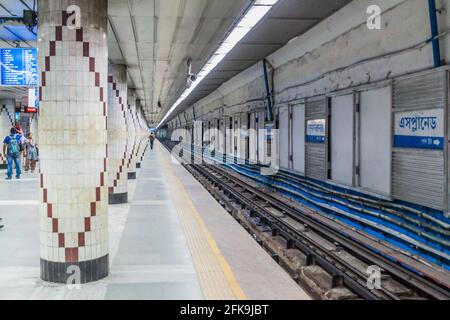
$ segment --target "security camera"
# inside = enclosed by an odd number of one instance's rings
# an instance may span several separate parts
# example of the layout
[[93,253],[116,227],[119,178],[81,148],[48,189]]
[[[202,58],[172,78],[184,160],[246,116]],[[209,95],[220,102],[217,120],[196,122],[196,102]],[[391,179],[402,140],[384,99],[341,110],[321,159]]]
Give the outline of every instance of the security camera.
[[193,73],[192,72],[192,63],[191,59],[188,59],[187,62],[188,71],[187,78],[187,82],[186,84],[187,88],[190,88],[195,81],[197,80],[197,75]]
[[197,75],[195,74],[188,74],[186,86],[188,88],[190,88],[192,85],[197,79]]
[[23,22],[26,26],[30,28],[34,28],[37,24],[37,19],[38,15],[36,11],[30,10],[23,10]]
[[197,75],[195,74],[189,74],[188,76],[188,80],[192,81],[190,82],[195,82],[197,79]]

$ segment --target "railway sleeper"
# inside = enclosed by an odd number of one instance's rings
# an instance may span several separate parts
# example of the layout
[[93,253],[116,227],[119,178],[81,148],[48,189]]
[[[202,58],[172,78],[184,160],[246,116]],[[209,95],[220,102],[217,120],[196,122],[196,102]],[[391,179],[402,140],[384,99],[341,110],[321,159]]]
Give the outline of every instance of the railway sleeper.
[[[314,265],[307,267],[307,257],[301,251],[292,248],[293,244],[291,240],[287,240],[280,236],[273,236],[273,232],[265,232],[246,219],[242,212],[237,213],[245,225],[250,232],[255,234],[257,238],[261,239],[262,246],[274,259],[299,285],[303,287],[315,297],[319,299],[332,300],[341,300],[358,299],[358,296],[348,289],[344,287],[343,283],[336,285],[336,278],[329,274],[320,267],[321,272],[312,273],[305,272],[303,268],[318,267]],[[305,276],[307,273],[309,277],[306,280]],[[326,280],[323,279],[327,279],[329,283],[325,284]]]
[[307,286],[309,290],[313,292],[323,300],[354,300],[359,299],[357,295],[347,288],[343,286],[335,286],[336,282],[335,278],[324,270],[318,265],[313,265],[311,266],[302,267],[299,276],[299,282],[302,284]]
[[[236,202],[233,210],[233,214],[240,222],[246,231],[252,235],[255,239],[288,274],[296,281],[315,296],[321,299],[334,300],[356,299],[358,297],[348,289],[334,286],[334,278],[329,274],[330,283],[326,286],[323,285],[322,275],[317,279],[312,278],[305,281],[303,274],[303,269],[307,264],[307,257],[300,251],[296,249],[292,249],[293,245],[292,241],[285,239],[278,235],[277,230],[269,228],[258,216],[250,211],[243,211]],[[220,191],[216,193],[223,203],[227,202],[225,194]],[[277,211],[276,214],[284,217],[284,213]],[[305,227],[300,224],[296,227],[300,228]],[[327,289],[324,292],[323,288]]]
[[[323,299],[335,300],[358,299],[357,295],[343,285],[343,279],[339,276],[328,274],[326,271],[319,267],[308,257],[295,248],[294,242],[283,238],[279,235],[278,230],[270,228],[264,218],[261,218],[251,210],[243,210],[245,199],[233,199],[229,192],[217,186],[212,187],[211,182],[202,179],[202,184],[215,195],[215,197],[224,208],[237,220],[241,223],[246,231],[250,233],[255,240],[270,254],[275,261],[289,273],[292,278],[293,278],[308,290]],[[280,218],[290,225],[296,230],[308,235],[308,238],[323,245],[330,251],[334,251],[339,252],[354,263],[362,268],[364,264],[341,249],[337,244],[329,242],[313,232],[309,232],[308,228],[285,215],[285,213],[272,207],[266,202],[253,195],[252,198],[276,217]],[[397,282],[388,277],[383,277],[383,287],[399,296],[406,297],[412,296],[412,292]]]
[[[399,297],[403,298],[410,297],[414,295],[413,291],[391,277],[383,273],[383,270],[381,270],[381,284],[383,288]],[[348,252],[343,250],[339,250],[334,253],[344,260],[350,263],[355,268],[362,273],[368,274],[368,270],[370,266],[366,263],[357,258]]]

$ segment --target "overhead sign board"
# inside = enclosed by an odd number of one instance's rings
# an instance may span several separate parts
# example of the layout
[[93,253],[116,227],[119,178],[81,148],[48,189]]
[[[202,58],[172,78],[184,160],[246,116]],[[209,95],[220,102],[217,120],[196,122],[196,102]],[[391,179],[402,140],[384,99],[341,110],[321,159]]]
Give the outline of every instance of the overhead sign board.
[[426,149],[443,150],[445,142],[444,125],[444,109],[432,109],[434,110],[413,111],[395,114],[395,128],[394,147],[399,148],[407,148]]
[[31,108],[38,109],[39,107],[39,88],[37,87],[33,87],[35,88],[29,88],[28,91],[28,101],[27,106]]
[[33,107],[25,107],[24,109],[24,113],[36,113],[39,111],[35,108]]
[[38,73],[37,52],[37,48],[0,48],[0,85],[5,86],[38,86]]
[[311,120],[307,121],[306,136],[306,142],[311,143],[325,143],[326,139],[326,119],[317,119],[315,120]]

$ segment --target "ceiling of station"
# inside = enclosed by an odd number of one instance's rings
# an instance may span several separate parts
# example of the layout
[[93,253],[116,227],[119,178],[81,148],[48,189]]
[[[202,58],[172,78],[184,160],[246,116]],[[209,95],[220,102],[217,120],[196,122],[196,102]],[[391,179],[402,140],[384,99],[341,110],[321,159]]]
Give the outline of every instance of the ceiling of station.
[[[0,47],[14,47],[18,45],[22,46],[28,46],[30,47],[35,46],[36,36],[36,30],[30,30],[21,23],[14,21],[2,21],[0,24]],[[33,10],[37,5],[36,0],[0,0],[0,20],[3,18],[23,18],[23,10]]]
[[[191,59],[194,73],[198,72],[207,61],[230,29],[240,18],[254,0],[109,0],[108,44],[109,48],[109,58],[112,63],[124,64],[128,66],[128,80],[130,88],[135,88],[150,124],[156,125],[185,89],[187,74],[187,60]],[[280,48],[293,38],[305,32],[346,4],[351,0],[279,0],[272,10],[259,23],[198,86],[182,104],[174,115],[212,92],[223,83]],[[15,22],[3,21],[0,25],[0,46],[34,46],[36,38],[35,30],[30,31],[26,27]],[[21,17],[24,9],[31,9],[36,5],[35,0],[0,0],[0,17]]]
[[153,124],[157,122],[162,111],[170,105],[185,86],[187,75],[187,59],[191,58],[194,71],[201,68],[229,28],[244,11],[251,1],[247,0],[129,0],[109,0],[109,55],[111,62],[127,64],[129,72],[129,86],[135,87],[145,111],[148,120]]
[[196,89],[180,106],[177,112],[181,112],[216,89],[222,84],[239,73],[260,61],[285,45],[294,38],[304,33],[351,1],[349,0],[280,0],[272,9],[259,23],[228,55],[202,82]]
[[[33,10],[33,7],[36,8],[37,2],[34,0],[0,0],[0,47],[14,47],[18,46],[23,47],[32,47],[36,46],[36,29],[30,30],[20,22],[14,20],[16,18],[23,18],[23,10]],[[27,88],[15,87],[0,87],[0,99],[11,98],[21,101],[25,100],[27,98],[28,92]],[[2,18],[13,18],[13,20],[5,19],[2,22]]]
[[[110,61],[127,64],[129,68],[129,84],[136,89],[146,111],[147,118],[151,124],[157,124],[185,89],[187,74],[187,59],[192,59],[194,73],[198,72],[218,46],[227,32],[253,2],[249,0],[109,0],[109,14],[110,30],[109,35]],[[183,103],[176,112],[181,111],[212,92],[223,83],[283,46],[291,39],[305,32],[319,22],[347,4],[351,0],[280,0],[268,14],[229,54],[202,82]]]
[[0,89],[0,99],[14,99],[22,101],[28,97],[28,91],[26,88],[14,87],[6,87]]

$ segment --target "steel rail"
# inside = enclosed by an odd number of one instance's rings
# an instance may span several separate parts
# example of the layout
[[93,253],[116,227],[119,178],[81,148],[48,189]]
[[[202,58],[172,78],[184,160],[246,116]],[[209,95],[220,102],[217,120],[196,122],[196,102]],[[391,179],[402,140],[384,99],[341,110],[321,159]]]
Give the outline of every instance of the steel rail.
[[[237,186],[264,201],[266,205],[269,205],[306,226],[322,237],[346,249],[354,256],[364,261],[378,266],[394,279],[398,280],[409,288],[413,288],[431,298],[442,300],[450,300],[450,292],[400,265],[373,251],[356,239],[346,237],[334,229],[313,218],[306,216],[299,210],[287,205],[281,201],[231,174],[229,170],[215,165],[182,165],[195,176],[203,176],[237,200],[244,206],[259,214],[269,225],[276,226],[275,230],[289,240],[293,240],[298,249],[307,255],[315,257],[316,263],[333,276],[341,276],[344,284],[364,299],[402,299],[384,288],[380,290],[370,290],[367,286],[367,275],[362,273],[353,266],[306,237],[252,199],[244,197],[242,192],[235,190]],[[312,209],[299,204],[303,209],[314,213]],[[170,146],[164,145],[167,149],[171,150]]]
[[377,265],[396,278],[401,279],[403,284],[411,285],[430,296],[437,299],[450,299],[450,292],[428,281],[411,271],[404,268],[382,256],[375,253],[371,250],[360,243],[355,239],[349,239],[338,232],[327,226],[302,214],[300,211],[287,205],[281,201],[267,194],[236,177],[231,176],[222,169],[217,166],[213,169],[223,172],[230,180],[242,186],[247,190],[255,194],[272,205],[279,208],[283,212],[288,213],[298,221],[306,224],[325,238],[327,238],[333,242],[337,243],[346,248],[358,257],[371,262]]
[[[308,257],[313,257],[314,262],[334,277],[342,277],[343,283],[354,292],[363,298],[369,300],[392,299],[399,299],[384,289],[378,290],[370,290],[367,286],[367,275],[363,274],[350,264],[339,257],[327,251],[324,247],[308,238],[272,214],[266,209],[249,198],[243,199],[242,194],[236,191],[234,186],[227,185],[225,180],[230,178],[222,175],[222,178],[214,177],[212,173],[207,173],[204,166],[197,166],[189,166],[200,172],[201,175],[206,176],[222,189],[226,189],[226,191],[236,199],[241,201],[247,207],[251,208],[254,212],[259,213],[272,228],[275,232],[282,235],[288,240],[294,240],[296,247]],[[263,193],[260,191],[255,191],[250,193],[259,197]],[[277,228],[273,228],[274,224]]]

